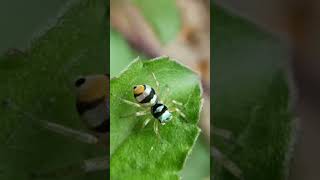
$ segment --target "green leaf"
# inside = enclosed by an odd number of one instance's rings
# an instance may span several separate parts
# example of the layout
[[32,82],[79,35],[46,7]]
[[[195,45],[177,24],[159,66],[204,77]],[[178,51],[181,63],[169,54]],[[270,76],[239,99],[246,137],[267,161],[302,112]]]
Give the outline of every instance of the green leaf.
[[[0,102],[8,98],[26,112],[32,113],[36,119],[49,121],[80,130],[86,130],[76,111],[75,104],[75,95],[73,89],[73,81],[81,75],[105,73],[109,68],[107,62],[108,57],[106,44],[107,40],[106,17],[106,8],[104,0],[77,0],[67,6],[64,12],[41,36],[33,40],[30,47],[22,54],[0,56]],[[0,106],[1,119],[0,124],[0,179],[27,179],[31,172],[40,172],[64,167],[72,163],[76,163],[86,159],[105,155],[104,149],[84,144],[48,131],[30,123],[30,119],[23,116],[17,112]],[[58,180],[106,179],[106,172],[69,177],[53,178]]]
[[178,7],[177,6],[175,1],[171,0],[152,1],[148,0],[134,0],[133,2],[138,6],[141,11],[143,16],[144,16],[155,32],[159,37],[160,41],[164,43],[165,44],[171,41],[176,38],[179,31],[180,31],[182,22],[181,21]]
[[209,178],[210,176],[210,152],[209,145],[205,144],[204,140],[205,139],[200,136],[198,141],[196,143],[192,151],[192,153],[188,159],[184,168],[181,172],[181,176],[183,180],[204,180]]
[[[111,87],[110,91],[111,95],[111,135],[111,179],[179,179],[178,173],[182,168],[199,134],[200,130],[197,126],[202,101],[200,83],[197,75],[189,69],[176,62],[164,57],[147,61],[135,60],[129,66],[120,76],[111,80]],[[154,118],[150,114],[138,117],[129,115],[139,111],[137,107],[126,104],[119,97],[134,102],[135,100],[132,93],[132,86],[139,84],[147,84],[155,88],[157,84],[153,78],[152,73],[154,73],[160,85],[160,92],[157,92],[161,99],[164,95],[166,87],[169,87],[170,91],[167,96],[166,100],[176,100],[185,104],[185,106],[182,111],[187,115],[185,120],[175,112],[173,119],[164,126],[159,126],[160,141],[153,130],[153,120],[144,128],[140,128],[147,117]],[[169,109],[173,107],[171,103],[165,103]]]
[[[218,148],[240,167],[243,173],[244,179],[275,180],[285,179],[287,168],[290,146],[292,122],[292,115],[289,111],[288,106],[289,94],[285,74],[283,68],[284,60],[286,60],[285,48],[268,34],[262,32],[255,26],[238,17],[229,15],[221,9],[214,6],[211,7],[215,14],[212,21],[214,29],[212,42],[215,44],[212,49],[215,61],[212,71],[214,73],[212,93],[214,101],[212,114],[213,112],[215,119],[213,125],[217,127],[227,129],[232,131],[236,138],[234,143],[227,143],[220,137],[212,137],[211,139],[214,144]],[[238,179],[225,170],[220,168],[217,163],[213,163],[211,174],[217,179],[237,180]],[[213,157],[210,162],[216,162]]]
[[110,71],[111,78],[115,76],[132,61],[133,58],[136,57],[134,51],[125,40],[121,35],[121,34],[110,28],[110,68],[111,66]]

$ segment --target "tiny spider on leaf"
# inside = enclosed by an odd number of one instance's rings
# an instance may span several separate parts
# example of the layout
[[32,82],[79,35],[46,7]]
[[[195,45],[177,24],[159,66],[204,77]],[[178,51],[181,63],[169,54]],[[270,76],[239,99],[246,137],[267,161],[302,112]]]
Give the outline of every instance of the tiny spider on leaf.
[[166,94],[161,94],[160,89],[160,84],[157,79],[154,73],[152,73],[153,80],[154,80],[156,85],[156,89],[155,89],[149,85],[145,84],[133,85],[133,95],[136,102],[133,102],[129,100],[120,98],[121,101],[129,105],[140,108],[143,111],[138,111],[133,114],[127,115],[121,117],[129,117],[133,115],[137,117],[143,116],[152,115],[152,117],[147,117],[142,124],[142,128],[148,125],[148,124],[153,118],[154,122],[153,127],[154,131],[158,138],[160,138],[159,129],[159,124],[164,125],[172,120],[174,111],[186,121],[186,115],[182,112],[181,108],[184,108],[184,104],[178,101],[173,99],[174,100],[169,101],[167,96],[170,92],[169,86],[166,86]]

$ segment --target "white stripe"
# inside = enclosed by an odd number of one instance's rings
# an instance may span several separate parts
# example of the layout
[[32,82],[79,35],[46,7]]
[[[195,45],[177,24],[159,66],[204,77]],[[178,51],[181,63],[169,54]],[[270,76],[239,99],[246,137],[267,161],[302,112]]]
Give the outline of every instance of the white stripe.
[[163,121],[167,121],[171,119],[171,114],[167,109],[159,118],[159,119],[161,122],[162,124]]
[[146,85],[146,88],[144,92],[140,95],[136,97],[136,100],[139,102],[143,101],[150,93],[151,91],[151,87],[148,85]]
[[92,128],[94,128],[100,125],[104,122],[105,116],[106,108],[104,104],[105,103],[101,103],[100,105],[93,109],[88,110],[82,115],[82,119],[87,122],[85,123]]
[[150,105],[153,105],[151,106],[155,105],[155,104],[157,100],[157,95],[155,93],[153,97],[150,101]]
[[157,107],[154,113],[161,112],[164,107],[162,104],[161,106]]

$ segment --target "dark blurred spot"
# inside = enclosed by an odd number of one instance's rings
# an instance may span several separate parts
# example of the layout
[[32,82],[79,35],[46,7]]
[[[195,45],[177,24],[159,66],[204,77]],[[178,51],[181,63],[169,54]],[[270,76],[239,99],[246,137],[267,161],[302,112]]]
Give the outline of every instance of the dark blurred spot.
[[86,79],[84,78],[78,78],[80,79],[76,80],[75,85],[76,87],[80,87],[81,85],[85,83]]
[[10,104],[10,100],[6,98],[7,99],[3,99],[1,102],[1,106],[6,107],[8,107]]

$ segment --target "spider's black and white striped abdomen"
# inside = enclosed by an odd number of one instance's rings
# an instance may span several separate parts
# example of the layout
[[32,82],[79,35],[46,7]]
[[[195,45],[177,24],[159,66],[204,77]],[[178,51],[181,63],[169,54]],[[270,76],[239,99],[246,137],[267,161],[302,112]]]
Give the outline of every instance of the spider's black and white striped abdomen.
[[168,109],[164,104],[160,103],[156,103],[155,105],[151,107],[151,114],[152,114],[154,118],[158,119],[161,124],[164,124],[168,122],[172,119],[172,115]]
[[157,103],[158,99],[158,97],[155,91],[151,86],[147,85],[136,85],[138,86],[134,86],[133,90],[134,92],[134,96],[138,103],[139,103],[144,106],[152,106]]

